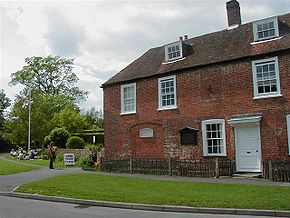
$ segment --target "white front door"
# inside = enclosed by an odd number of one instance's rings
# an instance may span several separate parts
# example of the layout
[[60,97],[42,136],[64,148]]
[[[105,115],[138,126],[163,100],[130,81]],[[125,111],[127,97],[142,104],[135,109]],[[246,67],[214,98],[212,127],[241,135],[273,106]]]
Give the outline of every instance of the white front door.
[[236,126],[235,129],[235,133],[236,155],[236,167],[237,172],[261,172],[261,149],[260,134],[260,130],[259,125],[247,125],[243,126]]

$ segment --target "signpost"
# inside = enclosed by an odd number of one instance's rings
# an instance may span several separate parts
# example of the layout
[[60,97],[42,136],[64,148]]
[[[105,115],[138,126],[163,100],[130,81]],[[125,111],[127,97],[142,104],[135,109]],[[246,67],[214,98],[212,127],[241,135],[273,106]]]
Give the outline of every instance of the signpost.
[[65,166],[74,166],[75,164],[75,157],[73,153],[64,153],[64,157],[63,161]]

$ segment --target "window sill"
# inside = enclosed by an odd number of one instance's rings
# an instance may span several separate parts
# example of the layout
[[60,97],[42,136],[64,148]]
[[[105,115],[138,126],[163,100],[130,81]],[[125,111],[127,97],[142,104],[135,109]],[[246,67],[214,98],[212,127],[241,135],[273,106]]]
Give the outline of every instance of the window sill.
[[206,154],[208,155],[204,155],[204,157],[225,157],[228,155],[224,154]]
[[173,63],[184,60],[186,57],[179,57],[179,58],[168,60],[164,62],[161,63],[164,64],[164,65]]
[[134,112],[124,112],[120,113],[121,116],[126,115],[131,115],[136,114],[136,111],[132,111]]
[[175,110],[179,108],[176,106],[173,107],[167,108],[158,108],[157,111],[171,110]]
[[259,99],[271,98],[278,97],[282,97],[282,94],[268,94],[270,95],[257,96],[253,97],[254,100]]
[[249,44],[254,45],[258,44],[272,41],[281,39],[282,37],[275,36],[272,38],[264,39],[260,39]]

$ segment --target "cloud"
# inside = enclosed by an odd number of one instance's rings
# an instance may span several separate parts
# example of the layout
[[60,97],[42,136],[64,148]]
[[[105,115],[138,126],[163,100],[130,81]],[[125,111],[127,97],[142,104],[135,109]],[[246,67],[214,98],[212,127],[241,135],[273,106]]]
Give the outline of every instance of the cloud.
[[[199,35],[221,30],[227,28],[226,7],[224,0],[183,0],[179,1],[171,0],[162,0],[158,1],[55,1],[9,2],[1,3],[1,86],[10,92],[9,98],[19,91],[7,86],[10,74],[21,68],[24,64],[24,58],[36,55],[43,56],[51,54],[74,58],[75,71],[80,80],[77,85],[82,89],[90,92],[88,100],[80,105],[85,108],[93,106],[102,109],[102,90],[99,86],[144,53],[150,48],[163,45],[178,40],[179,36],[186,34],[191,38]],[[289,1],[281,0],[239,0],[240,4],[243,23],[280,14],[289,13]]]
[[264,19],[264,18],[283,14],[288,13],[289,13],[290,2],[289,1],[281,0],[274,0],[276,1],[268,0],[263,1],[261,0],[251,1],[247,0],[243,0],[240,4],[241,8],[241,14],[243,22],[251,22],[255,20]]
[[47,27],[47,33],[45,34],[45,38],[47,42],[53,53],[58,55],[71,57],[76,56],[82,43],[84,36],[84,31],[82,27],[74,23],[66,18],[61,12],[56,9],[51,9],[45,12],[48,20]]
[[75,65],[74,71],[78,76],[79,80],[78,83],[78,87],[83,90],[89,91],[89,93],[87,101],[82,103],[80,106],[84,108],[89,108],[94,107],[98,109],[98,110],[102,109],[102,89],[99,87],[106,81],[101,79],[100,79],[94,71],[90,68],[83,66],[79,65]]

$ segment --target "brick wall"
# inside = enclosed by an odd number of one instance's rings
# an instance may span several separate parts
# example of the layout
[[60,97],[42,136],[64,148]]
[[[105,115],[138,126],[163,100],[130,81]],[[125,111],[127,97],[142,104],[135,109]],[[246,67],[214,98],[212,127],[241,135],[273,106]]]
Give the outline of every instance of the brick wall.
[[[177,94],[177,101],[178,109],[158,111],[158,78],[150,78],[136,81],[137,89],[137,113],[129,115],[120,115],[120,85],[104,87],[104,119],[105,141],[105,154],[106,158],[133,157],[165,157],[199,159],[203,158],[202,143],[201,121],[209,119],[230,119],[232,115],[252,113],[262,113],[261,128],[261,133],[262,155],[263,159],[290,159],[287,154],[288,150],[287,132],[286,125],[286,115],[290,113],[290,88],[289,65],[290,55],[279,55],[280,82],[281,86],[282,97],[253,100],[253,85],[251,59],[243,60],[225,64],[218,64],[196,69],[189,70],[176,74]],[[179,130],[188,126],[198,129],[198,145],[181,145],[180,142]],[[235,156],[234,143],[234,132],[232,127],[226,122],[226,140],[227,154],[230,158]],[[152,128],[154,131],[154,138],[139,138],[139,130],[143,128]]]

